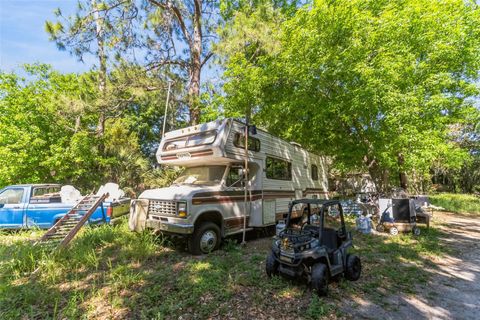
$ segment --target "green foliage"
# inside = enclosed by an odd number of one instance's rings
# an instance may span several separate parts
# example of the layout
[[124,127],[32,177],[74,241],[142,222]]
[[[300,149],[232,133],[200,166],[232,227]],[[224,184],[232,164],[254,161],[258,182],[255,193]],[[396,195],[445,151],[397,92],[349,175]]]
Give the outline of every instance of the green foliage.
[[[330,284],[329,297],[319,298],[301,281],[288,281],[280,277],[268,278],[265,273],[265,258],[270,248],[271,239],[260,239],[249,242],[246,247],[238,245],[231,241],[221,250],[200,258],[195,258],[181,251],[181,246],[175,248],[163,238],[147,232],[139,234],[129,231],[126,222],[116,226],[106,225],[84,229],[72,242],[68,249],[54,252],[42,246],[34,246],[27,240],[41,236],[41,231],[24,231],[17,233],[0,234],[0,312],[1,319],[36,318],[97,318],[101,315],[128,318],[178,318],[186,314],[195,318],[290,318],[307,317],[313,319],[341,316],[339,312],[344,302],[359,296],[369,301],[384,302],[386,295],[393,294],[411,293],[419,282],[423,284],[427,282],[436,265],[429,259],[435,257],[434,262],[448,250],[439,240],[446,235],[434,226],[427,230],[422,230],[422,236],[403,235],[396,237],[360,234],[354,231],[355,251],[361,258],[364,273],[356,283],[341,279]],[[38,268],[38,272],[33,277],[30,273]]]
[[306,312],[307,317],[311,319],[317,319],[328,316],[331,312],[333,308],[328,304],[316,295],[312,295],[312,297],[310,303]]
[[480,215],[480,198],[474,195],[462,194],[443,193],[439,194],[429,195],[432,204],[443,208],[447,211],[452,212],[465,214],[476,215]]
[[[469,98],[478,94],[477,78],[480,65],[480,15],[476,5],[459,0],[443,2],[403,1],[316,1],[280,23],[272,17],[281,13],[272,9],[270,15],[261,14],[262,10],[248,14],[232,24],[222,46],[228,57],[226,65],[225,105],[233,111],[243,115],[251,109],[255,122],[266,127],[273,133],[298,142],[311,149],[334,157],[336,163],[347,168],[368,168],[376,180],[400,172],[414,173],[424,179],[434,162],[441,159],[444,166],[459,168],[468,154],[451,139],[451,125],[465,122],[476,109],[472,107]],[[265,45],[253,35],[245,34],[246,42],[238,41],[245,25],[247,31],[261,25],[268,25],[271,32],[269,45]],[[257,28],[262,35],[266,32],[262,27]]]
[[[93,163],[95,157],[91,151],[95,142],[82,132],[76,132],[71,120],[77,111],[84,108],[84,103],[68,104],[68,97],[74,97],[83,96],[86,102],[89,97],[89,81],[83,81],[85,77],[72,74],[62,75],[51,70],[47,65],[27,65],[24,69],[27,74],[28,80],[17,75],[4,73],[0,73],[0,99],[2,116],[0,120],[0,185],[24,182],[41,182],[63,180],[67,181],[73,176],[83,175]],[[87,175],[86,179],[92,178]]]
[[470,156],[463,164],[460,168],[450,168],[443,165],[443,161],[438,161],[434,167],[433,181],[436,186],[440,186],[443,191],[451,191],[456,192],[471,193],[475,192],[480,193],[480,112],[474,112],[467,117],[465,124],[454,127],[453,134],[455,140],[461,147],[469,152]]
[[[157,186],[170,181],[167,177],[176,175],[168,169],[164,171],[153,168],[155,149],[158,144],[163,115],[156,106],[155,101],[163,99],[162,84],[155,75],[149,75],[137,67],[124,65],[121,70],[117,69],[110,74],[103,95],[99,98],[95,72],[80,74],[61,74],[44,65],[25,65],[26,78],[13,73],[0,73],[0,100],[2,117],[0,117],[0,186],[20,183],[49,182],[70,183],[86,191],[94,189],[108,181],[116,182],[133,193],[153,185]],[[97,106],[104,105],[108,117],[104,135],[100,138],[96,131],[99,116]]]

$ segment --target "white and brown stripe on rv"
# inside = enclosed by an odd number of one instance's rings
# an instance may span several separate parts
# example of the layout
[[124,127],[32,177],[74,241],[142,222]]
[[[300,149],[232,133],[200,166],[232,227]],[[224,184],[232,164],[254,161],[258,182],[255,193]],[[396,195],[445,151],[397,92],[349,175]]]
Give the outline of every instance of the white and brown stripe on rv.
[[[225,227],[228,229],[234,229],[239,227],[243,227],[243,221],[244,217],[243,216],[241,217],[229,218],[224,220]],[[249,217],[247,215],[246,220],[246,225],[248,226],[249,221]]]
[[[219,191],[217,192],[206,192],[198,193],[194,195],[192,200],[192,204],[195,205],[210,203],[227,203],[231,202],[244,201],[245,198],[244,191]],[[279,190],[253,190],[248,192],[247,199],[249,201],[254,201],[264,199],[289,198],[295,198],[295,191]]]
[[[207,156],[213,155],[213,150],[209,149],[205,150],[188,152],[190,154],[191,158]],[[175,155],[161,156],[161,159],[164,160],[171,160],[178,159],[176,153]]]

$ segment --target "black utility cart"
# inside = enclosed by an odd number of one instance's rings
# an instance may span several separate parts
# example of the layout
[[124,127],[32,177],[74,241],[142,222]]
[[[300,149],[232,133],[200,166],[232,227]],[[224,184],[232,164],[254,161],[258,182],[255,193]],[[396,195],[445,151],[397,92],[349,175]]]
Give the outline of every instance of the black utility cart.
[[[266,260],[266,272],[268,276],[279,274],[291,278],[297,278],[304,277],[319,295],[326,295],[328,291],[328,283],[330,278],[343,274],[349,280],[356,281],[361,275],[361,263],[360,258],[347,252],[352,245],[352,234],[346,230],[342,207],[339,201],[335,200],[305,199],[291,201],[286,219],[285,227],[274,239],[271,251]],[[300,220],[292,218],[299,209],[304,214]]]

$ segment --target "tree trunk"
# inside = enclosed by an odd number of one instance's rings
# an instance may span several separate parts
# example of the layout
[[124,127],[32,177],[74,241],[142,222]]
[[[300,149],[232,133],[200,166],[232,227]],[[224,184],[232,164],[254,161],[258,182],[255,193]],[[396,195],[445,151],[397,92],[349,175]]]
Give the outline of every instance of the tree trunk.
[[105,46],[103,36],[103,22],[99,15],[98,11],[96,9],[97,7],[96,0],[92,0],[92,9],[94,9],[94,16],[96,28],[96,36],[98,49],[97,53],[99,61],[99,78],[98,88],[100,93],[101,101],[99,113],[99,118],[97,128],[97,134],[100,138],[104,135],[105,127],[105,97],[106,89],[107,67],[107,61],[105,51]]
[[190,79],[191,79],[188,90],[189,111],[190,115],[190,124],[195,125],[199,123],[200,119],[200,108],[199,104],[200,88],[200,77],[201,71],[200,56],[196,54],[192,58],[190,73]]
[[377,192],[382,193],[387,191],[388,186],[389,182],[388,179],[389,175],[388,174],[388,170],[381,168],[376,160],[376,159],[365,156],[364,158],[364,162],[368,169],[368,171],[375,185]]
[[81,128],[81,115],[77,115],[75,122],[75,127],[74,132],[77,133]]
[[202,46],[203,37],[201,28],[202,24],[202,14],[201,10],[202,6],[202,0],[194,0],[195,8],[193,22],[193,36],[190,49],[191,58],[190,65],[190,82],[188,90],[188,96],[190,116],[190,124],[195,125],[199,123],[200,119],[200,108],[199,104],[200,90],[200,83],[202,63],[201,64]]
[[398,160],[397,158],[399,169],[399,173],[400,187],[406,191],[407,191],[408,185],[408,180],[406,172],[405,172],[403,167],[404,163],[404,155],[401,153],[398,154]]
[[384,192],[384,193],[389,191],[388,188],[390,184],[390,179],[389,170],[387,169],[383,169],[382,176],[382,192]]

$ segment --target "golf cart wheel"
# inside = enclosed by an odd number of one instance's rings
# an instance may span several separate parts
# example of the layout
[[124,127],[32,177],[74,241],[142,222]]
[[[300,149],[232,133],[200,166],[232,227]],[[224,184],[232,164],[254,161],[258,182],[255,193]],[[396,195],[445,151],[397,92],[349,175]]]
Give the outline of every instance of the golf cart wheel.
[[385,228],[383,224],[378,224],[376,227],[376,231],[381,233],[385,232]]
[[349,254],[346,259],[346,263],[345,278],[351,281],[355,281],[358,280],[361,274],[362,267],[361,265],[361,261],[359,257],[355,255],[351,255]]
[[311,282],[312,288],[316,291],[319,296],[326,296],[328,293],[328,270],[326,265],[322,263],[317,263],[312,266],[311,277]]
[[220,229],[215,223],[211,222],[203,222],[199,227],[195,229],[193,234],[188,243],[189,250],[193,255],[197,255],[206,254],[218,249],[221,241],[220,234]]
[[417,226],[415,226],[412,228],[412,232],[414,236],[419,236],[421,233],[420,227],[419,229]]
[[279,264],[275,257],[273,252],[270,252],[268,256],[267,255],[266,266],[266,270],[265,268],[268,277],[270,277],[274,275],[278,275],[278,268]]
[[393,226],[393,227],[390,228],[389,231],[390,234],[395,236],[398,235],[399,231],[398,232],[398,228]]

